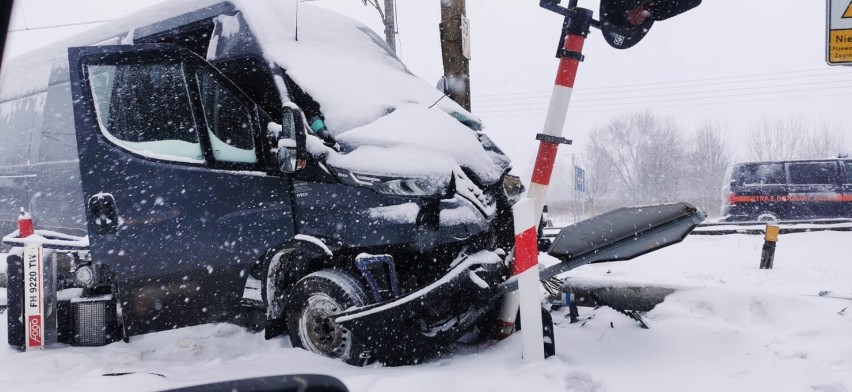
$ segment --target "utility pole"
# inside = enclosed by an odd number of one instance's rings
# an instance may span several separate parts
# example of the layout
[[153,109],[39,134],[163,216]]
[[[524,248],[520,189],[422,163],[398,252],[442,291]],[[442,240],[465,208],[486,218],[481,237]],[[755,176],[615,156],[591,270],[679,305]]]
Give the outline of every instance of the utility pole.
[[465,0],[441,0],[441,21],[439,25],[443,59],[445,84],[449,97],[466,109],[471,111],[469,64],[470,56],[469,33],[469,23],[466,17],[466,11]]
[[395,19],[395,11],[394,6],[395,0],[385,0],[384,20],[386,41],[395,54],[397,49],[396,44],[395,36],[396,32]]

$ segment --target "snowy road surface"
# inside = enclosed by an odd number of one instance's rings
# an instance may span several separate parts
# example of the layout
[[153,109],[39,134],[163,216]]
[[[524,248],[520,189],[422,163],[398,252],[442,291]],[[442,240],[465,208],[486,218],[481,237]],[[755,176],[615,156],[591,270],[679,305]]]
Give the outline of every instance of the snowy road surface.
[[[649,330],[609,309],[580,308],[582,318],[589,318],[586,323],[568,324],[563,312],[555,312],[557,356],[540,363],[525,363],[520,360],[521,344],[519,333],[504,341],[457,348],[454,353],[417,366],[386,368],[375,366],[359,369],[291,348],[286,336],[265,342],[262,333],[253,333],[229,324],[205,325],[136,337],[128,344],[121,342],[98,348],[64,348],[23,354],[4,345],[0,349],[0,390],[99,390],[148,391],[237,378],[290,373],[323,373],[337,376],[353,391],[771,391],[852,392],[852,300],[818,297],[819,291],[829,291],[836,297],[852,297],[852,233],[820,232],[781,235],[774,270],[758,270],[761,236],[691,236],[683,243],[628,262],[587,266],[571,272],[571,276],[697,287],[674,294],[646,315]],[[6,336],[6,313],[0,316],[0,335]],[[130,375],[104,377],[103,373],[136,372]]]

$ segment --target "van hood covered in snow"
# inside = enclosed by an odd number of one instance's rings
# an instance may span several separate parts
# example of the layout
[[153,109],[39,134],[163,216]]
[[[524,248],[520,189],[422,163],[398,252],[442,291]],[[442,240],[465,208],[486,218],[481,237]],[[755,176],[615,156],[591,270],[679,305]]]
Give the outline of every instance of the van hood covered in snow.
[[320,104],[329,129],[341,144],[341,154],[333,154],[328,158],[330,164],[351,170],[386,175],[431,175],[452,172],[454,166],[462,166],[483,183],[495,183],[510,165],[510,160],[496,148],[486,149],[476,133],[459,121],[464,121],[475,128],[481,127],[480,121],[463,108],[421,79],[411,74],[380,37],[367,27],[333,12],[310,6],[299,8],[299,41],[294,40],[292,16],[280,1],[252,1],[238,5],[255,34],[266,57],[284,68],[289,76]]
[[498,180],[509,165],[509,158],[498,151],[485,149],[479,135],[442,111],[415,104],[407,104],[369,124],[339,134],[337,139],[341,146],[341,154],[329,154],[328,164],[359,172],[392,176],[426,176],[438,173],[449,175],[457,165],[467,169],[482,183],[490,184]]
[[429,106],[433,105],[448,113],[458,113],[474,119],[472,115],[450,99],[441,99],[442,93],[421,79],[411,74],[380,37],[368,27],[332,11],[302,3],[299,7],[298,26],[298,42],[295,38],[295,20],[292,7],[286,6],[279,0],[237,0],[232,1],[242,13],[255,35],[266,58],[283,67],[291,78],[320,104],[330,131],[337,134],[373,121],[399,106],[408,103],[417,103]]

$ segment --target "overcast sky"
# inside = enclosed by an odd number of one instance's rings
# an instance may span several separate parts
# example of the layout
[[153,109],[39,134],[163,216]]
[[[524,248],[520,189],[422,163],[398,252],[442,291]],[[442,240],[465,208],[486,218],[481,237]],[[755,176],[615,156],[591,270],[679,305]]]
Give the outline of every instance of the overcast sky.
[[[829,67],[825,61],[826,9],[823,1],[779,0],[707,0],[699,7],[676,18],[656,24],[645,39],[631,50],[614,50],[605,43],[598,31],[593,31],[586,45],[564,136],[575,139],[575,146],[561,149],[562,153],[581,152],[589,132],[621,114],[645,110],[674,119],[688,135],[706,120],[720,122],[743,160],[746,151],[740,146],[743,136],[765,117],[800,116],[815,128],[823,124],[843,128],[852,143],[852,67]],[[562,20],[558,15],[541,9],[536,0],[466,0],[471,27],[473,112],[483,118],[497,142],[515,158],[517,166],[524,167],[536,151],[534,136],[541,128],[557,63],[554,57]],[[9,51],[10,57],[96,25],[38,29],[47,26],[113,19],[157,2],[153,0],[16,0]],[[433,84],[442,73],[438,27],[440,16],[439,0],[398,0],[397,5],[402,58],[414,73]],[[381,32],[382,26],[376,12],[358,0],[319,0],[308,2],[342,12]],[[579,5],[597,10],[598,0],[581,0]]]

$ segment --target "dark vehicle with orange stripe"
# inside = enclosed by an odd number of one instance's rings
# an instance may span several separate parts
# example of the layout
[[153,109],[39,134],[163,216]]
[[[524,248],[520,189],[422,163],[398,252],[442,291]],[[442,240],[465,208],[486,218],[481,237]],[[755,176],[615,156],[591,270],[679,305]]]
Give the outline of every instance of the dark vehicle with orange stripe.
[[723,200],[722,214],[725,221],[765,221],[792,220],[852,217],[852,159],[842,159],[747,162],[733,164],[727,172],[722,192]]

